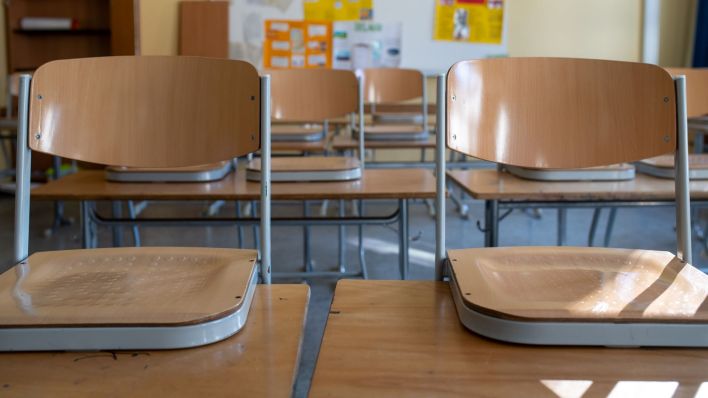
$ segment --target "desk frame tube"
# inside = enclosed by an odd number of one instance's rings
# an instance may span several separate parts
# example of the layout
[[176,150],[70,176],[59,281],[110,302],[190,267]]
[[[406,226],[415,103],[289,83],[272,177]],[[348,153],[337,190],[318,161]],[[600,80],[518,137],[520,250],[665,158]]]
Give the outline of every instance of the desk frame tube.
[[446,181],[446,159],[445,155],[446,147],[446,135],[447,133],[445,119],[446,93],[445,74],[441,74],[437,76],[437,107],[436,130],[436,163],[435,167],[436,177],[436,205],[435,210],[436,222],[435,235],[436,239],[435,262],[435,279],[442,282],[444,275],[444,266],[446,259],[446,227],[445,223],[446,209],[445,197]]
[[261,191],[260,225],[261,241],[261,278],[263,284],[271,284],[271,176],[271,99],[270,97],[271,83],[269,74],[261,77],[261,102],[260,106],[261,110]]
[[[31,179],[31,151],[28,143],[29,101],[31,76],[27,75],[21,75],[19,85],[19,100],[17,146],[16,181],[15,212],[14,263],[16,264],[28,258],[29,248],[30,189]],[[38,136],[42,132],[37,132]]]
[[684,75],[674,77],[676,92],[676,107],[678,123],[677,128],[677,145],[675,159],[675,169],[676,175],[675,182],[677,238],[677,255],[683,262],[690,263],[692,259],[691,236],[690,203],[688,153],[687,113],[686,104],[686,80]]

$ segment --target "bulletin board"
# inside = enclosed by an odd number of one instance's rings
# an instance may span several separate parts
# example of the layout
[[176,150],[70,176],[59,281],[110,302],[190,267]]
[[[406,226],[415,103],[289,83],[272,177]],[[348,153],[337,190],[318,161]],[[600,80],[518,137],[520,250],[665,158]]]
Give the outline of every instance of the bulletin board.
[[264,68],[330,68],[332,64],[331,54],[332,42],[332,22],[319,21],[321,22],[278,20],[265,20],[265,35],[263,63]]
[[[401,23],[401,44],[400,67],[415,68],[430,74],[444,72],[454,63],[461,60],[503,55],[507,52],[505,32],[507,23],[502,22],[502,30],[501,43],[475,43],[459,41],[442,41],[433,39],[436,0],[374,0],[373,7],[374,21],[385,23]],[[265,19],[300,20],[304,19],[304,0],[231,0],[230,15],[230,34],[231,57],[238,59],[245,59],[259,67],[263,65],[261,56],[264,52],[263,44],[265,39],[264,24]]]

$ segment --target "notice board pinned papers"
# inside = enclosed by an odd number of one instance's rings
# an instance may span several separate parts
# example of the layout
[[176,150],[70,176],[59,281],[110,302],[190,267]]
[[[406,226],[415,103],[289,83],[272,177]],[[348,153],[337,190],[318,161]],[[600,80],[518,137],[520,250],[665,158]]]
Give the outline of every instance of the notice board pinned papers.
[[265,36],[263,64],[265,68],[330,68],[332,64],[331,54],[332,38],[332,22],[321,21],[265,20]]
[[303,5],[305,20],[343,21],[373,20],[373,0],[304,0]]
[[503,32],[503,0],[436,0],[435,20],[433,38],[437,40],[458,41],[476,43],[501,44]]

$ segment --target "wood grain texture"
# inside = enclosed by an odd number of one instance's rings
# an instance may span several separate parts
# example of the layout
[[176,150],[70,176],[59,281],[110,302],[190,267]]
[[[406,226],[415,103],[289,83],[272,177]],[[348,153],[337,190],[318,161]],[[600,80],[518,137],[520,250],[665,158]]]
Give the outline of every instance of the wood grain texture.
[[[320,171],[342,171],[354,169],[360,167],[358,158],[331,156],[308,156],[306,157],[276,157],[271,160],[272,172],[286,172],[290,171],[295,172]],[[254,159],[246,165],[247,170],[260,171],[261,167],[260,159]]]
[[198,56],[229,59],[229,44],[228,40],[229,30],[229,1],[179,1],[179,55]]
[[665,70],[653,65],[611,61],[551,58],[509,58],[459,62],[451,67],[447,77],[447,141],[450,148],[480,159],[522,167],[567,169],[589,167],[634,161],[673,152],[676,145],[676,101],[673,80]]
[[166,325],[175,326],[201,323],[231,314],[241,307],[252,275],[255,271],[256,250],[205,248],[171,248],[149,247],[145,248],[112,248],[108,249],[51,251],[34,253],[25,261],[0,275],[0,327],[35,325],[41,327],[73,325]]
[[708,114],[708,68],[665,68],[669,73],[674,76],[682,75],[686,76],[687,115],[690,118],[704,116]]
[[[260,185],[256,182],[246,181],[246,173],[241,170],[235,173],[231,173],[221,180],[207,183],[130,183],[106,181],[103,170],[79,171],[31,190],[32,200],[126,200],[130,199],[165,200],[258,200],[260,196]],[[272,186],[272,200],[346,199],[422,199],[435,197],[435,179],[432,171],[423,169],[373,170],[364,169],[360,180],[335,182],[280,182]]]
[[451,269],[458,284],[462,298],[467,306],[491,315],[511,319],[532,319],[550,321],[622,321],[645,322],[660,320],[678,323],[705,323],[708,319],[708,276],[689,264],[682,263],[672,253],[660,251],[587,247],[510,247],[449,250],[448,255],[451,262]]
[[705,369],[708,364],[708,349],[670,349],[541,347],[500,343],[480,337],[467,330],[459,322],[447,283],[428,281],[372,281],[342,280],[337,285],[310,393],[310,397],[364,397],[368,396],[443,397],[475,396],[486,397],[550,397],[563,396],[588,398],[613,396],[647,396],[668,384],[669,389],[675,389],[664,396],[693,397],[708,379]]
[[259,149],[259,102],[260,92],[258,75],[254,67],[246,62],[190,57],[149,56],[141,57],[121,57],[91,58],[56,61],[44,65],[34,73],[30,110],[30,146],[33,150],[93,163],[133,167],[176,167],[204,164],[230,159]]
[[422,97],[424,77],[422,73],[418,70],[413,69],[391,68],[372,68],[364,70],[364,101],[373,104],[399,102]]
[[[235,396],[254,397],[290,397],[297,371],[306,310],[309,299],[309,287],[301,285],[257,285],[247,324],[238,334],[220,342],[199,348],[158,351],[129,351],[76,353],[0,353],[0,387],[3,396],[12,397],[42,396],[65,397],[123,396],[140,397],[168,396],[173,397],[231,397]],[[37,373],[37,369],[43,369],[40,378]]]
[[[431,136],[426,140],[378,140],[365,140],[365,144],[366,148],[375,149],[408,149],[431,148],[436,148],[435,136]],[[332,149],[336,151],[358,149],[359,145],[358,140],[352,138],[341,136],[335,136],[332,141]]]
[[[423,125],[407,124],[378,124],[376,125],[367,125],[364,127],[366,134],[378,134],[383,135],[395,133],[418,133],[424,131]],[[358,132],[358,127],[354,125],[354,130]]]
[[[499,172],[495,170],[453,170],[447,172],[447,176],[475,199],[493,200],[526,201],[606,201],[613,200],[646,201],[654,200],[671,201],[675,200],[673,180],[653,177],[638,173],[634,179],[625,181],[565,182],[545,182],[523,179],[504,172]],[[690,185],[691,200],[708,200],[708,182],[699,180],[691,180]]]
[[358,110],[358,85],[356,77],[352,71],[320,69],[273,69],[263,73],[271,76],[271,112],[273,121],[304,122],[322,121],[328,119],[341,117]]

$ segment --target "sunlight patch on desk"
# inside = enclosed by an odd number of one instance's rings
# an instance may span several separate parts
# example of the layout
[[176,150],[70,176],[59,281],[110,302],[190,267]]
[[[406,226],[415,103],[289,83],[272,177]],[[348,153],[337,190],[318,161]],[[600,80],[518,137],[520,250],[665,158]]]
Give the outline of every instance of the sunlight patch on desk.
[[588,380],[541,380],[540,382],[557,396],[560,398],[580,398],[585,394],[592,384],[592,381]]
[[679,384],[677,381],[619,381],[612,390],[607,398],[634,397],[657,398],[672,398]]
[[[395,243],[375,238],[364,238],[363,243],[365,251],[374,252],[381,254],[393,254],[398,255],[399,251],[399,246],[397,242]],[[430,268],[433,268],[435,263],[435,257],[434,253],[409,247],[409,263]],[[358,245],[358,238],[354,237],[348,237],[348,244],[356,246]]]

